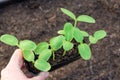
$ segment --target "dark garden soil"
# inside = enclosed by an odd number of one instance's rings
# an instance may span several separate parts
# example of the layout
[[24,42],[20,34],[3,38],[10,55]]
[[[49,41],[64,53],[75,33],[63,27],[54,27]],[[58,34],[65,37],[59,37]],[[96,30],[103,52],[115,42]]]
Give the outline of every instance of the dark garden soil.
[[[19,3],[13,4],[1,9],[0,10],[0,35],[7,33],[12,34],[16,36],[20,39],[29,39],[34,41],[37,43],[41,41],[49,41],[50,38],[57,35],[58,30],[63,28],[63,24],[67,21],[73,22],[72,21],[71,19],[60,12],[60,8],[63,7],[75,12],[76,15],[83,14],[87,14],[92,16],[96,19],[96,23],[95,24],[91,24],[83,23],[78,24],[78,27],[89,32],[91,34],[93,34],[96,30],[103,29],[107,31],[107,37],[100,41],[95,45],[91,45],[92,51],[92,59],[89,61],[85,61],[81,59],[78,60],[52,72],[50,72],[50,77],[46,80],[120,80],[120,0],[29,0]],[[5,67],[9,60],[12,54],[16,48],[15,47],[11,47],[0,42],[0,70],[1,70]]]

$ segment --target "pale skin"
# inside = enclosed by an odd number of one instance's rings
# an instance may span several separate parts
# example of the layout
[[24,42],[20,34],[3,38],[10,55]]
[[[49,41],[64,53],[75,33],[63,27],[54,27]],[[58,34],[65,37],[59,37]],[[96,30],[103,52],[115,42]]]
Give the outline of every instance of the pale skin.
[[44,80],[48,77],[49,73],[47,72],[41,72],[38,76],[34,76],[30,78],[25,75],[22,71],[21,69],[23,66],[23,60],[22,51],[19,49],[15,50],[15,51],[12,56],[8,64],[1,72],[1,80]]

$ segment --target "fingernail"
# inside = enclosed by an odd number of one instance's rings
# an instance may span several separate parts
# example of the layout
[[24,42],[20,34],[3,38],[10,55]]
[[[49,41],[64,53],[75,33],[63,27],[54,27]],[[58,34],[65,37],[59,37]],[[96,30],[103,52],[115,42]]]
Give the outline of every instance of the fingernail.
[[40,75],[45,77],[45,78],[49,76],[49,72],[41,72]]

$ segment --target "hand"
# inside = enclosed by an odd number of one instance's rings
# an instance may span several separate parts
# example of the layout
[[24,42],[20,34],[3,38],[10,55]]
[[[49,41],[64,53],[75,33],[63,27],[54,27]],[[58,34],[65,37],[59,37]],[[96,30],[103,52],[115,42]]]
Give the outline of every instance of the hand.
[[6,69],[5,67],[1,72],[1,80],[44,80],[48,77],[49,73],[47,72],[42,72],[37,76],[31,77],[33,78],[28,78],[22,71],[21,69],[23,65],[23,60],[22,51],[19,49],[17,49],[13,54],[7,66],[6,65]]

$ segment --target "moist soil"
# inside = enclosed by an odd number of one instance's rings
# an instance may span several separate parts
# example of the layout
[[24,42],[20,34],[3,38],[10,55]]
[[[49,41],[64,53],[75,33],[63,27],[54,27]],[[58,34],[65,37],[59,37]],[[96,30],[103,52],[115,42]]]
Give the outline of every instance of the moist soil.
[[[19,40],[28,39],[35,41],[37,43],[44,41],[48,41],[53,37],[57,35],[57,31],[63,28],[63,26],[66,21],[69,22],[73,22],[72,20],[61,12],[60,13],[60,8],[63,7],[68,9],[72,11],[77,15],[84,14],[90,15],[96,19],[96,23],[94,24],[82,23],[78,24],[78,27],[83,30],[85,30],[89,32],[89,34],[93,34],[96,30],[102,29],[106,31],[107,33],[107,37],[103,39],[96,44],[95,45],[91,45],[92,51],[92,56],[91,60],[87,61],[85,61],[82,59],[80,59],[76,61],[58,69],[51,72],[50,71],[50,76],[46,79],[49,80],[119,80],[120,78],[120,0],[43,0],[27,0],[20,3],[18,3],[12,4],[0,9],[0,35],[7,33],[15,35]],[[12,54],[16,48],[15,47],[11,47],[0,42],[0,70],[2,70],[7,64]]]

